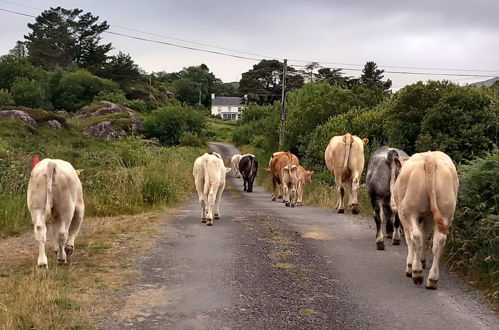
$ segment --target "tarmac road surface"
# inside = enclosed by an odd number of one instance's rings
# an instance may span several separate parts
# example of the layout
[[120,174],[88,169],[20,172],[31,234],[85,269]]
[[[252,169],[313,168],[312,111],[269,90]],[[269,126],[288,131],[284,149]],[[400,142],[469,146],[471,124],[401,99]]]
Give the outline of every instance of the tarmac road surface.
[[[405,276],[406,245],[394,246],[387,239],[385,252],[376,250],[374,220],[314,207],[287,208],[280,202],[271,202],[271,196],[256,184],[253,193],[243,193],[242,179],[236,179],[232,171],[227,174],[227,186],[222,198],[221,217],[211,228],[200,222],[200,208],[196,193],[165,226],[166,233],[147,257],[139,261],[137,265],[142,274],[134,285],[125,291],[126,307],[107,319],[105,328],[114,329],[417,329],[499,329],[499,318],[486,301],[472,288],[442,269],[438,290],[430,290],[414,285],[411,279]],[[233,145],[221,143],[210,143],[211,149],[223,155],[227,165],[231,155],[239,152]]]

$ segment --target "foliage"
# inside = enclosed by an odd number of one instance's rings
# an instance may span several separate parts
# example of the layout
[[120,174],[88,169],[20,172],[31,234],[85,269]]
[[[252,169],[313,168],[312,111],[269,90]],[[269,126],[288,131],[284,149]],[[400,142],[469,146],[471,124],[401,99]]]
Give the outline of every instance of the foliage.
[[386,130],[390,144],[398,147],[409,153],[430,150],[441,150],[449,154],[456,162],[478,156],[491,149],[494,143],[497,143],[497,127],[499,120],[499,111],[498,102],[476,88],[470,87],[461,87],[449,82],[429,81],[426,85],[421,82],[406,87],[399,91],[387,105],[387,123]]
[[9,106],[16,104],[12,96],[9,91],[4,89],[0,89],[0,106],[6,105]]
[[233,141],[238,145],[253,144],[265,150],[277,151],[278,141],[279,109],[280,105],[277,101],[273,106],[260,106],[255,104],[251,104],[242,112],[241,125],[236,128],[233,134]]
[[53,93],[53,102],[55,107],[59,109],[65,109],[69,111],[75,111],[92,102],[95,96],[102,92],[117,92],[119,88],[117,84],[109,80],[100,78],[85,70],[76,70],[78,71],[64,73],[57,84]]
[[16,78],[23,78],[32,79],[40,82],[46,80],[46,72],[42,69],[38,68],[34,66],[25,58],[19,58],[12,55],[5,55],[0,57],[0,89],[10,89]]
[[181,135],[179,141],[179,145],[182,146],[198,147],[202,147],[206,146],[206,137],[202,136],[202,134],[198,134],[188,131],[184,131]]
[[496,150],[482,158],[477,159],[459,168],[460,176],[460,187],[458,205],[448,246],[451,267],[463,270],[470,280],[477,281],[480,287],[488,288],[488,295],[496,293],[499,288],[499,173],[499,149]]
[[43,85],[38,81],[29,78],[19,77],[14,82],[11,87],[11,95],[15,102],[15,104],[34,108],[52,108],[47,102],[47,93]]
[[205,125],[205,117],[198,111],[190,107],[169,106],[158,109],[154,111],[146,118],[144,126],[144,133],[147,138],[157,138],[160,143],[165,146],[179,145],[181,136],[185,132],[189,132],[195,134],[200,134]]
[[57,66],[65,68],[71,64],[76,63],[90,69],[91,68],[98,67],[105,62],[107,53],[111,48],[111,44],[99,44],[101,39],[100,35],[110,27],[105,21],[101,23],[97,23],[99,16],[94,16],[88,12],[83,14],[83,10],[79,9],[66,9],[58,7],[46,10],[36,17],[36,22],[27,24],[31,31],[25,38],[30,60],[36,65],[46,68],[53,68]]
[[364,85],[375,86],[384,90],[388,90],[392,86],[392,82],[389,78],[387,81],[383,81],[383,77],[384,70],[378,68],[376,63],[371,61],[367,61],[363,69],[362,74],[360,78],[360,83]]
[[[241,94],[247,94],[250,102],[255,102],[261,105],[266,104],[273,103],[281,98],[282,90],[282,81],[283,63],[276,60],[261,60],[258,64],[254,65],[252,69],[242,74],[242,77],[239,84],[239,90]],[[290,91],[303,86],[304,82],[304,78],[292,67],[287,67],[288,74],[286,84],[286,91]]]

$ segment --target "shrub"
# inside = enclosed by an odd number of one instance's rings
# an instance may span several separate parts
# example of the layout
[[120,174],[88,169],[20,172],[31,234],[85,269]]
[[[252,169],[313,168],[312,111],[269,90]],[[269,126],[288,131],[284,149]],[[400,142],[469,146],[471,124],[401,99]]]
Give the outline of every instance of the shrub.
[[19,105],[34,108],[48,108],[50,107],[47,102],[47,94],[45,89],[41,83],[32,79],[22,77],[18,77],[13,83],[11,89],[11,93],[16,105]]
[[45,71],[32,65],[27,58],[20,58],[10,55],[0,56],[0,89],[10,89],[12,85],[17,78],[23,78],[32,79],[41,82],[45,81],[47,75]]
[[143,201],[148,204],[152,204],[164,201],[168,201],[174,199],[174,189],[171,183],[158,178],[149,178],[143,183],[142,187],[142,191]]
[[182,133],[179,141],[181,146],[202,147],[206,146],[206,138],[201,135],[187,131],[186,131]]
[[258,143],[261,148],[269,152],[277,150],[278,146],[278,138],[279,110],[280,106],[278,102],[274,103],[274,105],[268,106],[249,105],[242,113],[241,125],[234,130],[233,137],[233,141],[238,145],[243,145],[253,143]]
[[4,89],[0,89],[0,106],[4,105],[8,106],[16,104],[15,103],[15,102],[11,95],[9,91]]
[[449,256],[451,266],[461,271],[484,287],[490,286],[491,294],[499,289],[499,170],[499,149],[495,149],[492,153],[482,158],[477,159],[459,168],[460,176],[460,185],[458,205],[448,246]]
[[93,101],[107,101],[115,103],[132,109],[136,111],[144,113],[148,111],[148,108],[144,100],[130,100],[126,99],[125,95],[122,90],[116,91],[109,91],[105,90],[98,93],[93,99]]
[[56,108],[61,108],[70,111],[75,111],[91,103],[95,96],[102,92],[114,93],[119,91],[118,85],[112,81],[95,76],[85,70],[78,70],[74,72],[68,72],[63,75],[58,84],[54,93],[55,97],[53,101]]
[[168,146],[179,145],[181,136],[184,132],[188,132],[199,135],[204,127],[205,125],[205,117],[200,113],[194,109],[189,107],[181,107],[169,106],[160,108],[153,112],[146,118],[144,126],[144,133],[147,138],[157,138],[162,145]]

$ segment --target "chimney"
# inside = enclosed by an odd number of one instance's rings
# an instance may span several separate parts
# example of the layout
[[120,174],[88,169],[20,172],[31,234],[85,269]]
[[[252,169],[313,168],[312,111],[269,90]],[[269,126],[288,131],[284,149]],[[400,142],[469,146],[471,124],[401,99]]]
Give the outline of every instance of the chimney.
[[214,99],[215,97],[215,93],[212,93],[211,95],[211,99]]

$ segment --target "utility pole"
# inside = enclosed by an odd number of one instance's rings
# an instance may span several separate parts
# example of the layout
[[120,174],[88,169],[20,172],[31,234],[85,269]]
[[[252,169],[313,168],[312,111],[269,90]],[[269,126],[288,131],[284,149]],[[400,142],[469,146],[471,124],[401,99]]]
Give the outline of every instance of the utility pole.
[[285,100],[285,90],[286,86],[287,70],[287,59],[284,59],[283,67],[282,84],[282,91],[281,102],[280,117],[279,138],[279,149],[281,152],[283,147],[284,141],[284,123],[286,119]]

